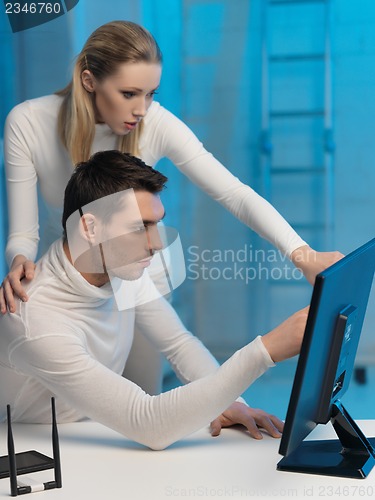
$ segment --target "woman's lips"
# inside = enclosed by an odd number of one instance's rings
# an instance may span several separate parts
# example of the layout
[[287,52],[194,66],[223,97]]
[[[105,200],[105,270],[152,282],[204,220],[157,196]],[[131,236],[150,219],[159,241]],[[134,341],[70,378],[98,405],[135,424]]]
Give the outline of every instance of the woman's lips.
[[132,130],[137,126],[138,122],[124,122],[125,126],[128,130]]

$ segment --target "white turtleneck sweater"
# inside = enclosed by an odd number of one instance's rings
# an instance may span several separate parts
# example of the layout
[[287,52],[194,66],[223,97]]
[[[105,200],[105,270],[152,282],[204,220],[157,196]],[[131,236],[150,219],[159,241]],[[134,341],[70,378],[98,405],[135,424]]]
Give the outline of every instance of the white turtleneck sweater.
[[[41,241],[40,255],[44,253],[55,239],[61,236],[61,218],[64,190],[73,170],[69,156],[59,139],[57,129],[57,118],[62,99],[56,94],[22,102],[12,110],[6,120],[4,135],[4,150],[9,211],[9,236],[6,255],[9,265],[17,254],[22,254],[35,261],[40,235]],[[245,185],[212,156],[187,126],[157,102],[153,102],[144,119],[144,127],[140,143],[141,159],[153,167],[163,156],[169,158],[181,172],[206,193],[225,207],[239,219],[269,241],[288,256],[297,248],[306,244],[276,210],[264,199],[249,187]],[[106,124],[97,124],[91,153],[117,148],[118,138]],[[39,235],[37,185],[47,210],[47,221],[43,234]]]
[[[259,337],[236,353],[220,367],[200,341],[187,331],[170,304],[162,298],[130,310],[117,311],[111,287],[107,285],[100,288],[91,285],[78,273],[65,256],[61,240],[57,240],[37,265],[36,276],[26,288],[30,298],[27,303],[18,302],[17,313],[0,316],[0,420],[5,421],[6,405],[10,403],[14,422],[45,423],[50,421],[50,396],[57,396],[57,422],[72,422],[88,417],[101,423],[140,443],[155,449],[161,449],[206,425],[221,413],[259,376],[274,364]],[[156,396],[151,396],[121,375],[132,343],[135,324],[167,358],[185,385]],[[145,272],[135,286],[129,287],[129,292],[138,295],[133,299],[139,303],[150,285]]]

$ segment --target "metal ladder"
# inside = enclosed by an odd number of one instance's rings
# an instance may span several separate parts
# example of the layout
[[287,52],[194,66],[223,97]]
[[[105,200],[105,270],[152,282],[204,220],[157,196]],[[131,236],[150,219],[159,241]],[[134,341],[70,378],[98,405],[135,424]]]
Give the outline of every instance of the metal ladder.
[[[334,153],[332,110],[331,0],[262,0],[261,40],[262,52],[262,101],[260,151],[260,191],[284,216],[296,231],[312,246],[320,250],[331,250],[333,245],[334,219],[334,181],[333,177]],[[261,295],[272,306],[270,299],[271,287],[276,284],[281,292],[288,286],[297,285],[303,282],[292,280],[275,283],[271,280],[263,280]]]

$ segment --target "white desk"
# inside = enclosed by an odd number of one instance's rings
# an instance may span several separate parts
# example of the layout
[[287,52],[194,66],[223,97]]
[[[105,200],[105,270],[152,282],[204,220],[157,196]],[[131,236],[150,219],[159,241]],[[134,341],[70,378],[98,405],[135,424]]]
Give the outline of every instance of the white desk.
[[[146,500],[200,498],[256,498],[263,499],[286,498],[305,499],[305,498],[375,499],[375,470],[364,480],[348,479],[281,472],[276,471],[276,465],[280,457],[278,453],[279,440],[265,436],[262,441],[253,440],[240,429],[225,429],[219,438],[212,438],[206,428],[161,452],[151,451],[124,438],[99,424],[88,422],[82,423],[59,425],[63,485],[62,489],[33,493],[31,498],[71,500]],[[35,449],[52,457],[50,426],[16,424],[13,428],[16,452]],[[328,425],[317,428],[311,436],[317,438],[335,437],[332,427]],[[358,423],[367,436],[375,435],[375,421],[362,421]],[[6,454],[6,425],[0,424],[0,455]],[[36,479],[47,481],[53,479],[53,469],[29,475]],[[0,479],[0,498],[9,498],[9,479]]]

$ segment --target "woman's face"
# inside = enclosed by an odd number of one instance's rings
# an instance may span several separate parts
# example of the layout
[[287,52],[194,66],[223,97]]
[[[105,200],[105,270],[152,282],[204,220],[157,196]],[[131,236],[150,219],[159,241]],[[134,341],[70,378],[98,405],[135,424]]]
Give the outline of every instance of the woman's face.
[[[96,117],[98,123],[103,122],[107,124],[115,134],[122,136],[127,134],[136,127],[142,118],[146,115],[147,111],[153,100],[154,95],[160,83],[161,73],[161,65],[156,63],[138,62],[134,63],[124,63],[119,66],[117,72],[100,82],[91,76],[92,90],[94,94]],[[83,73],[82,80],[86,89],[85,81]]]

